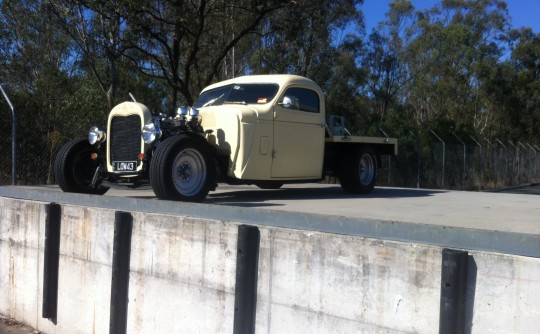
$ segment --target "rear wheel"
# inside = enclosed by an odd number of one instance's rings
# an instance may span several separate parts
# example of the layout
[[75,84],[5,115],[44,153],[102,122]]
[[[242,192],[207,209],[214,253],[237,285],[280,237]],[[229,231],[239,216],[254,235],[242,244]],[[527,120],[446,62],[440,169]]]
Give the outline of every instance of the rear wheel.
[[366,146],[343,157],[340,162],[340,173],[339,180],[342,188],[347,192],[355,194],[366,194],[372,192],[376,183],[377,173],[377,160],[372,147]]
[[102,195],[110,188],[102,186],[92,187],[92,180],[96,171],[99,166],[100,161],[91,159],[91,153],[99,153],[97,149],[89,143],[85,137],[79,139],[75,139],[67,143],[58,151],[54,164],[54,170],[55,179],[60,188],[65,192],[83,193],[90,194],[95,194]]
[[197,202],[204,200],[210,190],[215,187],[216,173],[216,166],[209,147],[202,141],[186,135],[180,135],[178,136],[169,138],[159,145],[155,152],[151,161],[150,170],[150,180],[153,189],[157,197],[161,199]]

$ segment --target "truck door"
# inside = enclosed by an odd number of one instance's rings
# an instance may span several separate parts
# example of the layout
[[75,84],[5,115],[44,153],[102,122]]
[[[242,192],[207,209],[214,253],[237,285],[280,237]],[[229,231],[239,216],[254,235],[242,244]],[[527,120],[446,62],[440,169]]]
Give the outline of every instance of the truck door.
[[298,87],[289,87],[280,98],[278,104],[274,107],[273,154],[271,174],[272,178],[285,178],[312,179],[321,177],[324,152],[324,130],[325,122],[324,117],[321,113],[321,99],[316,91]]

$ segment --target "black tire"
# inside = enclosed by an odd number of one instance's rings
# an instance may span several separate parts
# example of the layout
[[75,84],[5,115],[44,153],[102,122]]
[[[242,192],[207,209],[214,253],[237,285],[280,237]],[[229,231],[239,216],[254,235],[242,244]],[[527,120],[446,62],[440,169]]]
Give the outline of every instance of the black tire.
[[107,192],[109,188],[104,186],[92,187],[91,185],[95,172],[99,165],[99,161],[91,159],[91,153],[100,153],[97,149],[90,144],[86,138],[81,138],[72,140],[65,144],[58,152],[56,156],[53,169],[56,182],[64,192],[80,193],[101,195]]
[[377,177],[377,160],[372,147],[366,146],[360,149],[350,152],[347,155],[343,156],[340,162],[340,168],[339,179],[342,189],[349,193],[356,194],[367,194],[373,191]]
[[285,183],[274,181],[259,181],[261,182],[257,182],[255,185],[261,189],[269,190],[273,190],[280,189],[283,185]]
[[201,140],[187,135],[180,135],[166,139],[160,144],[153,155],[150,166],[150,182],[155,193],[158,198],[168,200],[177,200],[193,202],[200,202],[204,200],[211,189],[214,189],[216,180],[216,166],[209,146]]

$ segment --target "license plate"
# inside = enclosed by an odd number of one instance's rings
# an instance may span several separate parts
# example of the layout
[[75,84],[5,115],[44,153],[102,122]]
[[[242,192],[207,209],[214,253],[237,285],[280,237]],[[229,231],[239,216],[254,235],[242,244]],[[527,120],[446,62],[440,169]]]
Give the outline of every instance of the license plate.
[[114,171],[135,171],[137,166],[137,162],[135,161],[124,161],[120,162],[113,162],[112,165]]

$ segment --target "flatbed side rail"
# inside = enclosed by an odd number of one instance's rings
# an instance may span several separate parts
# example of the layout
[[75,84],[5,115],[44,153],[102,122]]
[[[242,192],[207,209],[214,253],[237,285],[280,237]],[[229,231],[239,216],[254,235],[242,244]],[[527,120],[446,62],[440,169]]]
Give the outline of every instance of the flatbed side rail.
[[325,139],[326,143],[361,144],[370,144],[376,146],[393,146],[393,154],[396,155],[398,154],[398,142],[397,138],[372,137],[358,136],[330,136]]

